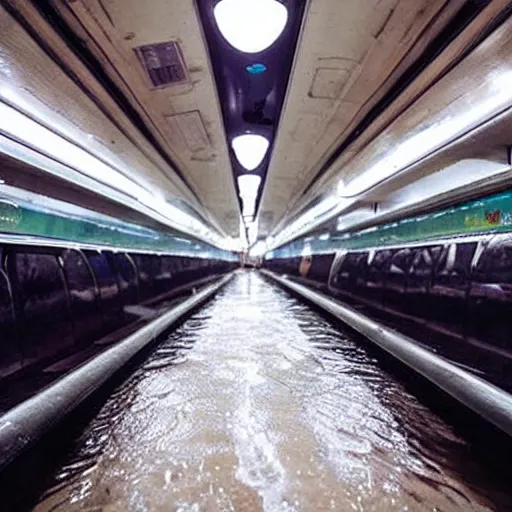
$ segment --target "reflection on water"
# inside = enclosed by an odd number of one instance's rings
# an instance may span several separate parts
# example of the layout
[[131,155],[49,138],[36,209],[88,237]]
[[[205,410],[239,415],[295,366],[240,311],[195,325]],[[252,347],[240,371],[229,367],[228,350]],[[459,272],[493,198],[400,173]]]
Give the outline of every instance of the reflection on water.
[[[159,347],[140,370],[113,395],[77,443],[77,448],[55,477],[53,488],[46,492],[36,510],[155,511],[307,511],[426,510],[431,511],[474,510],[512,509],[509,498],[494,488],[470,456],[467,446],[451,432],[450,428],[425,408],[386,372],[380,369],[367,351],[308,308],[266,282],[255,272],[240,273],[210,304],[188,320]],[[472,474],[471,485],[461,474]]]

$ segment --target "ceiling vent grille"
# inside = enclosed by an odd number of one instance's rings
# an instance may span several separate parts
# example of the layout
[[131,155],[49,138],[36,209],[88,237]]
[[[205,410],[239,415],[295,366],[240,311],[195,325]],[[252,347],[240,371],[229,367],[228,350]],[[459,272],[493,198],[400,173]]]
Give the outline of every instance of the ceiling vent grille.
[[136,52],[151,83],[154,88],[159,88],[182,83],[187,82],[188,80],[185,64],[181,50],[177,42],[170,41],[151,45],[146,45],[135,49]]

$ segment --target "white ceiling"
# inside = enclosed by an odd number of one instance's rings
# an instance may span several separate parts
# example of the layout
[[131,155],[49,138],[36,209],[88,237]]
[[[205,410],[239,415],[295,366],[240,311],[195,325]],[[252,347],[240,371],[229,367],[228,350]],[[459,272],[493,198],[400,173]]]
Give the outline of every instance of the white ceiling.
[[[53,0],[63,17],[92,53],[143,120],[165,153],[156,150],[29,2],[15,2],[18,10],[63,62],[57,63],[4,11],[0,14],[0,98],[28,109],[33,116],[148,187],[163,194],[166,199],[187,201],[225,235],[238,236],[240,215],[215,85],[200,23],[192,0]],[[496,0],[430,65],[356,141],[349,146],[312,186],[312,182],[334,151],[454,16],[465,0],[309,0],[259,214],[260,237],[278,232],[308,203],[334,189],[340,177],[355,179],[371,166],[380,150],[397,144],[419,123],[429,122],[432,104],[440,112],[457,96],[457,91],[471,88],[471,84],[449,78],[429,99],[428,91],[481,30],[510,2]],[[153,89],[134,50],[140,46],[170,41],[179,42],[188,75],[182,84]],[[509,40],[503,35],[500,59],[510,60]],[[397,187],[409,187],[410,180],[401,181],[385,193],[396,198]],[[472,67],[460,68],[463,75],[472,76]],[[61,66],[65,66],[77,77],[73,81]],[[387,195],[373,196],[367,199],[386,201]],[[440,169],[422,170],[421,178]],[[485,75],[485,69],[485,54],[479,61]]]
[[[379,2],[372,0],[312,0],[306,18],[285,107],[269,171],[269,175],[260,212],[260,230],[268,235],[294,209],[302,194],[328,157],[369,109],[395,81],[408,56],[431,40],[447,22],[461,2],[446,3],[442,0],[383,0]],[[345,158],[355,155],[355,148],[349,148]]]
[[[53,130],[65,135],[104,160],[112,162],[138,182],[162,195],[168,200],[179,199],[188,203],[226,235],[239,236],[239,207],[232,178],[216,91],[198,19],[192,2],[153,0],[82,0],[73,3],[56,2],[73,28],[100,60],[109,74],[130,100],[165,151],[176,164],[174,169],[142,135],[88,71],[60,40],[50,25],[43,20],[29,2],[19,2],[20,12],[40,33],[79,80],[72,80],[4,10],[0,15],[0,96],[16,106],[25,105],[28,112]],[[153,90],[134,49],[139,46],[172,40],[179,41],[188,73],[186,83]],[[180,169],[185,181],[175,171]]]

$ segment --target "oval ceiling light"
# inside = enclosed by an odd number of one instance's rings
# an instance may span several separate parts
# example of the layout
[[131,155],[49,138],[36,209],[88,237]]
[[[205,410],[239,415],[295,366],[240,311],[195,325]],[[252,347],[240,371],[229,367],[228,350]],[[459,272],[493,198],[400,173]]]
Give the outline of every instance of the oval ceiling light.
[[240,164],[248,171],[254,171],[261,163],[265,156],[269,146],[269,142],[264,136],[253,134],[246,134],[234,138],[232,141],[232,147]]
[[222,0],[214,7],[214,16],[220,31],[229,44],[238,50],[245,53],[258,53],[270,47],[279,37],[285,28],[288,18],[288,12],[285,6],[276,0]]
[[244,175],[239,177],[238,176],[238,181],[239,195],[243,198],[256,198],[258,193],[261,182],[261,178],[259,176],[251,175]]

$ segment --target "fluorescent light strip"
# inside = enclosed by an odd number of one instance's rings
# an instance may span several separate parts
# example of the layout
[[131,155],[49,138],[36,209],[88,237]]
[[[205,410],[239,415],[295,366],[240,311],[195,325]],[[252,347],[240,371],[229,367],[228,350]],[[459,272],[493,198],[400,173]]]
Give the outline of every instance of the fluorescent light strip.
[[386,151],[376,151],[373,146],[367,151],[372,151],[375,155],[372,165],[348,183],[339,182],[338,187],[338,194],[344,197],[353,197],[366,191],[370,188],[394,175],[480,125],[512,105],[512,69],[508,69],[492,73],[480,78],[479,81],[471,91],[458,97],[447,106],[435,114],[432,118],[420,125],[401,141],[396,144],[391,144],[391,149]]
[[189,215],[132,180],[116,169],[106,164],[96,157],[79,147],[10,106],[0,102],[0,132],[65,166],[70,170],[66,178],[73,182],[73,171],[111,188],[116,192],[120,192],[129,196],[167,220],[178,229],[184,229],[218,246],[225,244],[223,238]]
[[130,195],[135,198],[145,189],[97,158],[13,108],[4,103],[0,103],[0,131],[25,143],[38,151],[59,161],[83,173],[100,182]]
[[261,183],[261,177],[254,175],[247,174],[238,177],[238,185],[240,197],[245,198],[245,197],[250,198],[257,198],[259,188]]

